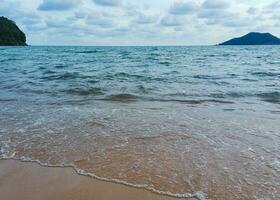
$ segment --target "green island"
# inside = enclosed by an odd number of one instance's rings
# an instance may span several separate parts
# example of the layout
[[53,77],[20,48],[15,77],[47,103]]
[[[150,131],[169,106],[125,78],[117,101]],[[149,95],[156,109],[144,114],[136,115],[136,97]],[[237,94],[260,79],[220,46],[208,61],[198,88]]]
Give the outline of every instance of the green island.
[[5,17],[0,17],[0,46],[26,46],[26,37],[25,35],[16,24],[15,22]]

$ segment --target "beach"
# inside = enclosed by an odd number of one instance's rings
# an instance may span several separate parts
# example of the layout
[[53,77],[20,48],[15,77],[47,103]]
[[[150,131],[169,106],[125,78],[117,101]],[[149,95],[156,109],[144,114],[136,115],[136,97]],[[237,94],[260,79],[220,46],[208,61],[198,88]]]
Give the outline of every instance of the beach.
[[[149,191],[176,197],[195,197],[200,200],[243,200],[280,200],[280,147],[280,127],[279,58],[279,47],[220,47],[216,46],[182,47],[32,47],[23,48],[0,48],[0,158],[1,162],[0,171],[0,200],[37,199],[95,199],[99,200],[124,199],[164,199],[169,197],[154,194]],[[6,160],[35,161],[46,167],[34,163],[10,161]]]
[[237,0],[144,0],[140,1],[118,0],[28,0],[0,0],[0,200],[280,200],[280,28],[280,0],[241,1]]
[[14,160],[0,160],[0,200],[16,200],[20,199],[37,200],[110,200],[108,199],[117,200],[123,200],[127,199],[140,200],[176,200],[177,198],[168,197],[163,195],[159,195],[145,190],[126,186],[124,185],[101,181],[94,179],[94,178],[78,175],[73,169],[69,168],[43,167],[36,163],[16,161]]

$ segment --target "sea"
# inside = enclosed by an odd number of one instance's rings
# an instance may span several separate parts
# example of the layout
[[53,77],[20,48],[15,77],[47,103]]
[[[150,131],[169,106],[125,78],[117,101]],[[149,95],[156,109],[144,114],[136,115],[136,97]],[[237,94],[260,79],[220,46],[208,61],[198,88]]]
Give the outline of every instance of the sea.
[[165,195],[184,198],[192,197],[202,200],[206,199],[249,200],[280,200],[280,46],[186,46],[138,47],[97,47],[29,46],[27,47],[0,47],[0,159],[10,159],[36,162],[44,166],[72,167],[77,173],[103,180],[145,189]]

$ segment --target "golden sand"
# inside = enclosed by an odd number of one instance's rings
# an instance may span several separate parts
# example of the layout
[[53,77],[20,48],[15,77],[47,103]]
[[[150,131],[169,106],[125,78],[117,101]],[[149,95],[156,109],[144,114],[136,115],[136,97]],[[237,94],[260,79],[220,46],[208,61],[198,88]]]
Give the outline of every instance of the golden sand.
[[13,160],[0,160],[0,200],[18,200],[22,199],[35,200],[175,200],[176,198],[169,197],[160,195],[144,190],[113,183],[100,181],[93,178],[79,175],[71,168],[65,168],[43,167],[35,163],[15,161]]

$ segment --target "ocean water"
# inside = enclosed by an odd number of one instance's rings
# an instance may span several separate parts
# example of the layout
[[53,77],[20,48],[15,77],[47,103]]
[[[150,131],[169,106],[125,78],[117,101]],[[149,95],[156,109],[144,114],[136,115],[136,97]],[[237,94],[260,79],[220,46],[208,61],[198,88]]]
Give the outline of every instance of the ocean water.
[[280,199],[280,46],[260,46],[228,47],[211,46],[209,47],[0,47],[0,159],[15,159],[38,162],[47,166],[71,166],[79,173],[97,178],[148,189],[154,192],[181,197],[195,197],[199,199],[266,199]]

